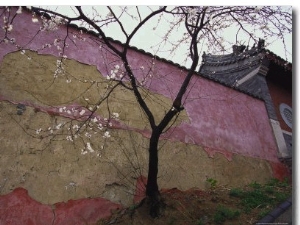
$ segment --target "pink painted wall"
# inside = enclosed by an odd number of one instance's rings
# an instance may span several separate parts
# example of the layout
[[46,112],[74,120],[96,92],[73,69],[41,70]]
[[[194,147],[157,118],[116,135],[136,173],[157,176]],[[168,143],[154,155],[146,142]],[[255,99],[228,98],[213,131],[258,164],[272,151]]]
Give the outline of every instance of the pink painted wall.
[[[186,143],[190,143],[203,146],[207,153],[212,156],[217,152],[224,154],[230,161],[232,154],[236,154],[269,160],[269,161],[278,162],[276,145],[263,101],[256,99],[214,82],[195,75],[190,85],[184,106],[191,122],[185,122],[169,131],[164,137],[173,140],[179,140]],[[171,98],[174,98],[187,72],[169,63],[156,60],[153,61],[151,56],[130,49],[129,53],[130,63],[140,81],[149,75],[147,71],[151,68],[152,79],[147,79],[146,85],[150,90],[164,95]],[[68,46],[64,53],[67,57],[89,65],[95,65],[100,72],[104,75],[109,74],[114,65],[118,64],[122,67],[120,61],[103,46],[100,47],[99,39],[94,36],[86,34],[81,34],[78,30],[69,28]],[[13,29],[9,36],[15,38],[17,44],[23,48],[36,51],[40,54],[49,54],[58,56],[58,52],[57,47],[53,45],[54,39],[66,39],[66,29],[63,27],[52,32],[44,31],[37,32],[41,24],[32,22],[32,15],[28,13],[23,13],[15,18],[13,25]],[[17,50],[16,45],[9,43],[0,43],[0,63],[6,54]],[[42,48],[47,43],[53,46],[49,48]],[[4,34],[3,30],[0,30],[0,38],[2,39]],[[76,46],[71,40],[76,41]],[[5,95],[0,90],[0,94]],[[74,35],[78,35],[75,39]]]

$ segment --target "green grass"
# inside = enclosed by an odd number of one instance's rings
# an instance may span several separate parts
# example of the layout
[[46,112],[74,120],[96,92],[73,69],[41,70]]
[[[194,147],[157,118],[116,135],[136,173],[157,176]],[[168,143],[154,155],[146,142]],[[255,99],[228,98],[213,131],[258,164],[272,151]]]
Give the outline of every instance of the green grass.
[[216,180],[212,178],[207,178],[206,181],[210,186],[210,189],[215,189],[217,185],[217,180]]
[[216,213],[215,211],[214,217],[213,219],[216,224],[221,224],[227,220],[229,220],[237,218],[240,214],[240,210],[231,208],[229,208],[223,205],[219,205],[217,208]]
[[256,182],[250,183],[248,189],[244,190],[237,188],[230,190],[229,195],[232,197],[240,198],[240,203],[242,207],[244,212],[249,212],[255,208],[260,208],[262,209],[261,217],[263,217],[262,215],[267,214],[266,212],[271,208],[276,206],[279,203],[285,200],[290,196],[291,192],[288,182],[286,180],[282,182],[276,179],[271,179],[269,182],[263,185]]

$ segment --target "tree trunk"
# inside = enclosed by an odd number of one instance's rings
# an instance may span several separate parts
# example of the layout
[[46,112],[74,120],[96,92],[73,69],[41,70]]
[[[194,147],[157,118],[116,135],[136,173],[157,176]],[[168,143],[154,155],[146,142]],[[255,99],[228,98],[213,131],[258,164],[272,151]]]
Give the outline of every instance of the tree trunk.
[[150,215],[153,217],[158,217],[160,213],[160,208],[162,203],[161,200],[157,182],[158,168],[158,144],[161,133],[158,129],[153,129],[152,134],[150,139],[149,152],[149,159],[148,178],[146,188],[146,194],[149,200],[150,206]]

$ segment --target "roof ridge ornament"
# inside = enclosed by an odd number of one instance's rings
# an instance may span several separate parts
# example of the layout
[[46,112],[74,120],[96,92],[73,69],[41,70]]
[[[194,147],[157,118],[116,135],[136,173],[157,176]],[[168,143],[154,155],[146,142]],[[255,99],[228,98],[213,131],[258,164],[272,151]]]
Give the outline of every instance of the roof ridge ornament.
[[[249,46],[241,45],[233,45],[232,48],[233,50],[233,54],[236,55],[237,55],[244,52],[249,51]],[[251,49],[251,50],[255,49],[260,50],[264,49],[265,45],[265,40],[260,38],[259,39],[258,43],[256,48],[256,44],[254,43]]]
[[241,46],[235,45],[232,46],[233,52],[233,54],[237,55],[238,54],[242,53],[246,48],[246,46],[244,45],[239,45]]
[[257,47],[259,49],[263,49],[265,46],[265,40],[260,38],[259,39]]

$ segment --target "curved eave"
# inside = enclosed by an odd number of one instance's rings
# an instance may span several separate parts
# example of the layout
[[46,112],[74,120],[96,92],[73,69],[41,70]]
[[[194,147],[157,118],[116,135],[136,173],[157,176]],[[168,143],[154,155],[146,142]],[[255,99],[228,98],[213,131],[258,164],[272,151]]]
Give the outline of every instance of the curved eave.
[[260,57],[259,53],[263,53],[262,57],[267,59],[271,62],[274,63],[288,71],[292,71],[292,63],[289,62],[280,57],[271,51],[266,49],[259,49],[255,48],[238,54],[232,54],[234,53],[223,55],[218,55],[204,54],[203,57],[203,63],[204,63],[209,66],[221,66],[233,64],[251,57]]
[[269,50],[265,50],[266,54],[265,55],[267,59],[276,64],[282,67],[286,70],[292,72],[292,63],[289,62],[285,60],[271,51]]

